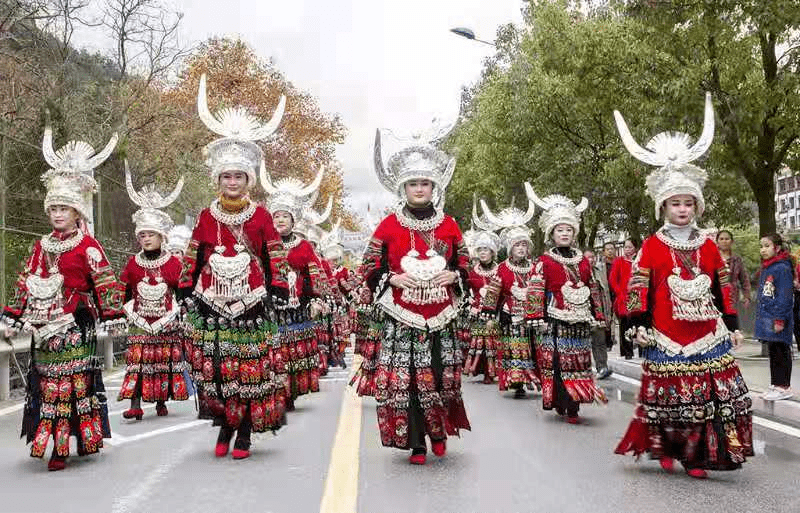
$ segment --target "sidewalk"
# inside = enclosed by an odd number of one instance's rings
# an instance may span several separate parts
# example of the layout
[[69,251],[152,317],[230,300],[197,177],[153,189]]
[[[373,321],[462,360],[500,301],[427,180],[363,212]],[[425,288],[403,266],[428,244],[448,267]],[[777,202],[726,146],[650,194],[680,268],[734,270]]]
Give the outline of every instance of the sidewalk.
[[[770,375],[768,358],[760,356],[761,350],[761,343],[751,339],[745,339],[744,343],[736,353],[737,361],[744,379],[749,389],[753,404],[753,410],[754,414],[780,422],[800,427],[800,379],[798,375],[800,371],[800,359],[795,351],[793,370],[792,385],[795,395],[792,399],[779,401],[764,401],[760,395],[767,390],[770,384]],[[609,352],[608,363],[609,368],[616,374],[639,380],[641,376],[641,359],[637,357],[627,361],[619,355],[619,346],[615,345]]]

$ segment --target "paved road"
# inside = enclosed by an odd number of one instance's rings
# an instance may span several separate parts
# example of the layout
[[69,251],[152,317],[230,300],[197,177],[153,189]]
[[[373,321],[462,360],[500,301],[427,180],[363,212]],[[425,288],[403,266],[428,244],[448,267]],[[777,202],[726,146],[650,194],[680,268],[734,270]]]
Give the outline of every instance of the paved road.
[[[301,398],[285,429],[277,435],[258,435],[249,460],[215,459],[213,453],[216,431],[207,422],[196,420],[193,403],[170,403],[170,416],[157,418],[152,407],[141,422],[129,422],[119,416],[126,403],[112,403],[112,426],[115,436],[100,455],[70,459],[67,471],[48,473],[45,462],[31,458],[17,435],[21,411],[0,414],[0,484],[3,512],[162,512],[319,512],[330,468],[339,489],[328,487],[324,511],[358,511],[364,513],[445,512],[664,512],[710,510],[800,512],[796,483],[800,470],[800,433],[757,427],[756,436],[759,452],[740,472],[712,473],[710,480],[700,483],[681,474],[665,475],[654,462],[616,456],[611,452],[631,417],[633,384],[612,380],[606,381],[611,402],[606,406],[583,407],[584,425],[569,426],[553,413],[542,411],[537,395],[519,401],[476,382],[465,382],[464,391],[473,431],[449,443],[447,456],[441,460],[431,455],[426,467],[408,466],[406,452],[380,448],[373,400],[356,401],[345,387],[347,374],[337,371],[322,382],[322,392]],[[118,387],[122,376],[107,380],[108,387]]]

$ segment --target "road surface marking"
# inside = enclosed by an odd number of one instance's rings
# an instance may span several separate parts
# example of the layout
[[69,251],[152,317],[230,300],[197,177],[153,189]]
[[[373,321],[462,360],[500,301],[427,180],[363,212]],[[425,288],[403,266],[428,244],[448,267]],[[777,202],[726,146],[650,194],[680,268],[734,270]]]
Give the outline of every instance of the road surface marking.
[[107,439],[113,446],[121,446],[130,443],[135,442],[169,433],[192,428],[196,426],[209,424],[208,420],[195,419],[191,421],[133,435],[124,436],[116,434],[113,435],[112,439]]
[[[320,513],[355,513],[357,509],[359,474],[359,459],[360,437],[362,418],[362,401],[350,387],[345,387],[339,417],[339,421],[331,453],[331,457],[327,473],[323,495],[320,507]],[[358,364],[353,367],[358,369]]]
[[[752,418],[753,423],[768,429],[771,429],[796,438],[800,438],[800,429],[764,418],[759,416],[753,415]],[[641,386],[641,381],[625,376],[614,374],[612,378],[620,381],[638,386]]]
[[112,513],[120,513],[137,512],[142,511],[142,505],[147,503],[147,498],[162,479],[173,472],[186,458],[190,453],[195,451],[195,444],[190,442],[185,444],[178,450],[172,453],[167,461],[144,473],[133,488],[127,495],[114,499],[112,505]]

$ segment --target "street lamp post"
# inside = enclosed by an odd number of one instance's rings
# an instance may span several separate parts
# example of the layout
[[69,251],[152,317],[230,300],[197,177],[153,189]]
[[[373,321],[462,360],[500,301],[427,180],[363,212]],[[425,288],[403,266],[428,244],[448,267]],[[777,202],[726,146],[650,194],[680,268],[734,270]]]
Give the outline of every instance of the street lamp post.
[[494,43],[480,39],[476,38],[474,31],[468,28],[464,27],[456,27],[449,30],[452,31],[451,32],[461,37],[488,45],[493,47],[497,46]]

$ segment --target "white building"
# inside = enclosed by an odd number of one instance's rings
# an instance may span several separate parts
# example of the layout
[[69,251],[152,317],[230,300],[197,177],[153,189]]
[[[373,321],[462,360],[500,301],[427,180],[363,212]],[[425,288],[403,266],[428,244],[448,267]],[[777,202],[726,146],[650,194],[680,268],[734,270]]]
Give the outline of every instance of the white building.
[[794,175],[787,167],[776,175],[775,181],[776,201],[776,228],[778,232],[786,233],[800,231],[800,175]]

